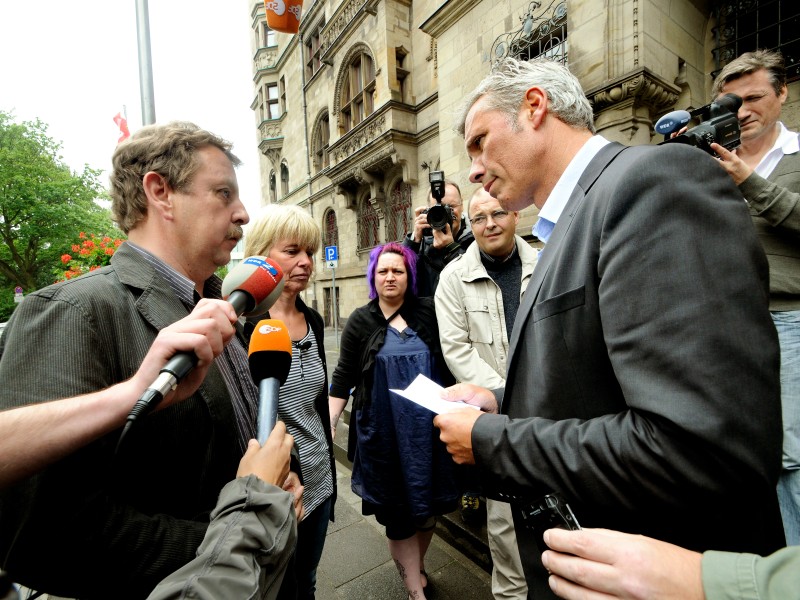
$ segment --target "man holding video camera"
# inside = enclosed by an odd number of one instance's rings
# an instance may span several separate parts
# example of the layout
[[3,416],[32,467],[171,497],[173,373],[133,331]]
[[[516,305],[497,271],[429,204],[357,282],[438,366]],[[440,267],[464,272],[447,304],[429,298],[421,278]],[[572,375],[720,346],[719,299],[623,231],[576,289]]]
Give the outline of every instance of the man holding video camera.
[[733,179],[747,201],[753,221],[769,262],[770,301],[769,308],[778,332],[781,356],[780,378],[784,436],[783,441],[783,469],[778,485],[778,495],[788,545],[800,545],[800,145],[797,133],[788,130],[779,120],[782,107],[787,98],[786,73],[783,57],[778,52],[759,50],[743,54],[723,68],[714,83],[712,92],[716,99],[729,92],[742,97],[742,104],[737,113],[741,130],[741,145],[732,152],[716,144],[710,145],[720,157],[719,163]]
[[[474,240],[472,232],[467,230],[463,215],[463,203],[458,185],[453,181],[445,180],[442,171],[432,171],[430,175],[431,191],[428,198],[430,206],[415,208],[414,230],[405,237],[403,244],[413,250],[419,257],[417,264],[417,284],[419,297],[433,296],[436,290],[441,272],[447,264],[465,252],[467,248]],[[429,211],[435,208],[433,217],[441,217],[429,222]]]

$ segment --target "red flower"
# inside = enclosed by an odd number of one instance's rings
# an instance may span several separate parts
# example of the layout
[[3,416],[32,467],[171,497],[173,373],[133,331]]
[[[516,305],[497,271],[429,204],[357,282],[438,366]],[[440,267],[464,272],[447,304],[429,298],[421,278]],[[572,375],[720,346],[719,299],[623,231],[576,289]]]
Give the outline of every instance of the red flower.
[[71,247],[72,251],[75,252],[79,252],[80,248],[80,245],[76,244],[73,244]]
[[96,265],[94,265],[89,268],[89,271],[93,271],[100,268],[100,266]]
[[72,256],[69,254],[63,254],[61,257],[61,259],[62,263],[66,264],[70,262],[72,260]]
[[105,248],[105,254],[111,256],[113,255],[115,251],[114,248],[108,247],[109,248]]
[[90,240],[87,240],[83,242],[83,246],[86,248],[94,248],[95,246],[94,242]]
[[85,232],[80,232],[79,234],[79,238],[83,239],[83,238],[87,237],[86,236]]
[[119,239],[115,239],[114,241],[114,245],[115,247],[119,247],[123,242],[123,240]]
[[80,251],[80,255],[83,256],[89,256],[91,251],[87,248],[82,248]]
[[106,236],[101,240],[105,243],[108,243],[112,241],[112,238],[108,237],[110,236]]

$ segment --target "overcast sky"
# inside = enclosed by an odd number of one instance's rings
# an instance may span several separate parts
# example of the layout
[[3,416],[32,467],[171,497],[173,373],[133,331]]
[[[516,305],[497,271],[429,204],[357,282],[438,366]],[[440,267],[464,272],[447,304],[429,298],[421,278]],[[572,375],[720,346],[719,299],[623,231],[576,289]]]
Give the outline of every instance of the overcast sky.
[[[120,134],[112,118],[126,106],[131,133],[142,126],[139,86],[135,0],[5,0],[0,8],[0,109],[13,112],[19,121],[39,118],[49,125],[49,136],[63,143],[62,156],[76,172],[85,165],[104,170],[101,181],[107,185],[110,158]],[[150,0],[149,13],[156,121],[190,120],[234,143],[233,152],[245,162],[237,171],[243,200],[251,213],[260,205],[257,138],[254,116],[249,107],[254,96],[250,42],[249,0]]]

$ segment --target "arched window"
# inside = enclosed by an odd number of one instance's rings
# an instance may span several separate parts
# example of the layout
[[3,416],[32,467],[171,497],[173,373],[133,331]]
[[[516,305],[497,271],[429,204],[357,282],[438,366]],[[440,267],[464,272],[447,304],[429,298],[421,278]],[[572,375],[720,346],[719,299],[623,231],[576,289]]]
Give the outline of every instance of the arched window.
[[277,203],[277,184],[275,170],[271,170],[269,178],[269,193],[270,203]]
[[375,73],[373,60],[367,53],[362,51],[356,54],[349,63],[342,87],[341,96],[341,124],[344,131],[348,131],[366,118],[374,111],[373,95],[375,91]]
[[358,213],[358,249],[360,250],[372,248],[379,243],[379,218],[377,213],[369,198],[364,198],[360,205]]
[[280,168],[281,190],[281,198],[285,198],[288,194],[289,190],[289,172],[288,167],[286,163],[282,163]]
[[332,209],[328,209],[325,213],[323,219],[323,246],[339,246],[337,220],[335,211]]
[[314,131],[312,141],[313,161],[316,173],[324,169],[329,166],[329,159],[328,152],[330,133],[329,115],[326,113],[319,121]]
[[387,241],[401,241],[410,230],[413,221],[412,214],[412,198],[411,187],[409,184],[399,181],[392,191],[388,201],[386,221],[386,225],[387,229],[386,236]]

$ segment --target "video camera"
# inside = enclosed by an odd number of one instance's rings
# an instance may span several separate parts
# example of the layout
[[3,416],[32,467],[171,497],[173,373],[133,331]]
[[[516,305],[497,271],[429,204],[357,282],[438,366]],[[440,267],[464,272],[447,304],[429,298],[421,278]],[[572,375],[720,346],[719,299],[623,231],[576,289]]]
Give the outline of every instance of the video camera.
[[[742,104],[742,98],[729,92],[716,101],[690,112],[686,111],[674,111],[659,119],[655,126],[655,132],[665,135],[665,140],[660,144],[673,143],[681,143],[690,145],[700,148],[713,156],[717,155],[710,147],[711,143],[717,143],[729,150],[737,148],[740,144],[740,128],[737,115],[738,111]],[[700,124],[675,137],[670,139],[669,135],[683,127],[691,118],[699,118],[704,120]]]
[[[429,181],[431,190],[431,194],[437,202],[437,204],[424,210],[422,213],[427,215],[428,222],[432,228],[440,231],[444,231],[447,225],[453,226],[453,222],[455,218],[453,210],[449,205],[442,204],[442,200],[445,194],[446,185],[443,171],[431,171],[429,175]],[[432,230],[429,228],[423,230],[423,235],[432,235]]]

